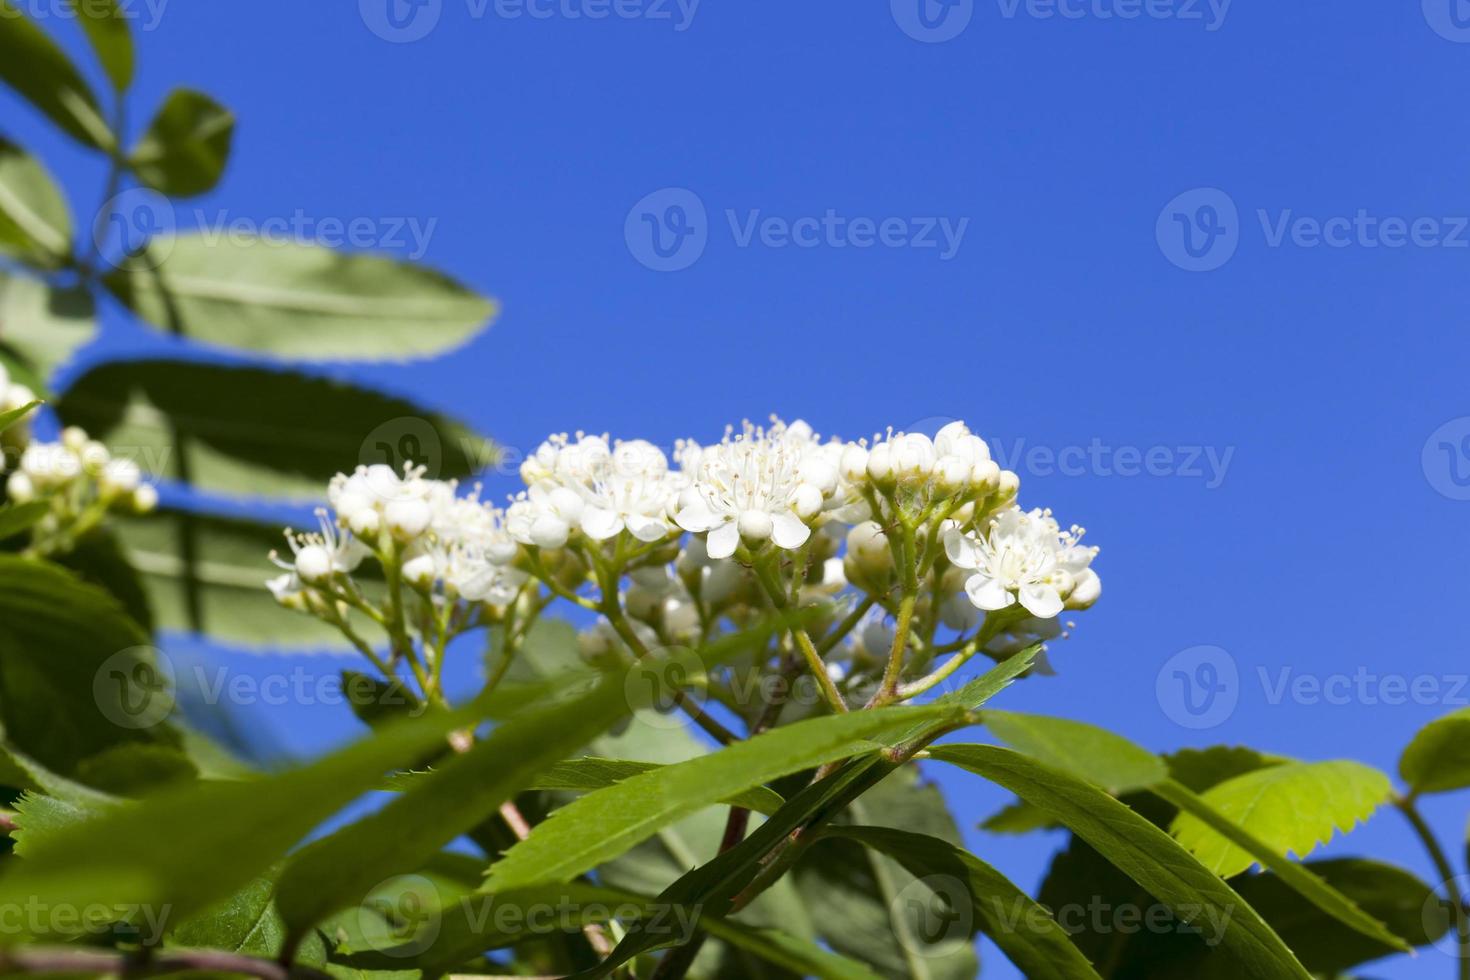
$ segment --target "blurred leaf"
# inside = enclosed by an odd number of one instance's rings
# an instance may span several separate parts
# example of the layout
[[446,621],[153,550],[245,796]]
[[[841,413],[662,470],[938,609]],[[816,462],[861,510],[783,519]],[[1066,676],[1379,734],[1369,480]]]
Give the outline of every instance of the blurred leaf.
[[[949,842],[901,830],[873,827],[846,827],[828,831],[882,852],[900,863],[920,881],[938,880],[941,885],[952,883],[965,891],[963,896],[946,888],[937,894],[952,902],[968,899],[969,909],[949,909],[953,925],[966,926],[966,918],[974,925],[963,929],[967,940],[975,926],[988,935],[1030,980],[1089,978],[1098,980],[1098,974],[1047,912],[991,866]],[[945,935],[951,942],[957,937]]]
[[932,756],[985,777],[1051,813],[1184,921],[1206,920],[1219,928],[1215,955],[1230,961],[1241,976],[1310,979],[1308,975],[1275,933],[1228,886],[1197,861],[1172,838],[1121,803],[1084,780],[1009,750],[984,745],[944,745],[931,749]]
[[107,149],[114,145],[114,140],[93,93],[81,75],[62,50],[10,0],[0,0],[0,80],[11,87],[72,137],[92,147]]
[[413,692],[397,678],[384,679],[345,669],[341,673],[342,689],[355,716],[370,727],[376,728],[398,718],[415,716],[425,710],[425,706]]
[[1415,794],[1438,793],[1470,787],[1470,708],[1463,708],[1428,724],[1418,732],[1402,754],[1399,764],[1400,775]]
[[76,351],[94,339],[99,330],[92,293],[84,287],[55,287],[33,278],[10,276],[0,271],[0,338],[42,379],[48,378],[59,366],[68,362]]
[[[132,564],[140,572],[158,629],[185,631],[194,630],[190,613],[190,582],[198,602],[200,632],[218,642],[245,649],[280,648],[343,651],[351,648],[340,633],[316,618],[278,605],[264,584],[279,571],[268,560],[269,551],[285,548],[281,527],[243,519],[219,517],[164,508],[149,515],[118,520],[114,526]],[[182,548],[186,525],[192,526],[197,557],[192,578]]]
[[1207,800],[1171,779],[1153,788],[1153,792],[1181,809],[1182,815],[1175,825],[1186,818],[1196,821],[1276,874],[1279,880],[1320,912],[1381,945],[1407,953],[1409,946],[1383,924],[1365,913],[1349,899],[1286,857],[1283,853],[1214,809]]
[[62,267],[72,253],[72,229],[70,212],[62,192],[40,162],[15,144],[0,137],[0,253],[37,267],[50,270]]
[[1013,747],[1049,765],[1065,769],[1091,781],[1116,795],[1155,784],[1168,778],[1168,770],[1162,759],[1121,736],[1095,726],[1068,719],[986,710],[981,722],[998,737]]
[[82,579],[107,591],[120,603],[131,618],[148,633],[152,634],[154,623],[152,608],[139,573],[130,562],[112,529],[108,528],[93,531],[77,542],[72,551],[64,555],[56,556],[54,560],[77,573]]
[[118,92],[123,92],[131,86],[134,70],[134,50],[125,12],[117,0],[66,0],[67,5],[80,15],[81,25],[109,80]]
[[170,197],[191,197],[211,190],[222,177],[230,152],[235,123],[234,114],[203,93],[186,89],[179,89],[172,92],[144,135],[130,155],[130,165],[144,184]]
[[778,777],[872,751],[879,746],[871,744],[906,731],[918,724],[956,717],[957,708],[907,706],[816,718],[785,726],[711,754],[639,775],[579,798],[554,813],[489,869],[486,886],[492,892],[569,879],[627,851],[630,847],[683,816]]
[[0,433],[24,419],[43,403],[39,401],[34,401],[10,411],[0,412]]
[[[823,941],[846,956],[865,962],[886,976],[925,980],[972,980],[980,968],[968,931],[964,942],[932,945],[922,938],[935,925],[930,891],[916,875],[891,858],[842,836],[821,837],[804,853],[791,876]],[[953,846],[962,846],[962,837],[937,786],[922,781],[916,766],[904,766],[853,801],[835,823],[855,823],[919,833]]]
[[82,809],[101,806],[112,801],[109,796],[51,771],[32,758],[12,746],[0,744],[0,785],[14,789],[27,790],[73,804]]
[[377,881],[414,871],[439,849],[495,814],[500,805],[528,786],[537,772],[591,740],[629,710],[620,676],[613,677],[585,696],[534,713],[517,716],[495,728],[489,737],[444,763],[436,773],[420,781],[381,810],[307,847],[286,866],[277,890],[277,902],[285,921],[297,931],[310,927],[330,913],[359,902]]
[[17,505],[13,504],[0,507],[0,540],[7,539],[30,529],[50,512],[51,506],[50,501],[40,500]]
[[[1305,857],[1339,831],[1347,832],[1387,801],[1393,790],[1387,777],[1375,769],[1349,760],[1317,763],[1292,763],[1266,768],[1235,777],[1209,789],[1199,798],[1204,804],[1278,853]],[[1249,868],[1257,859],[1210,828],[1199,816],[1186,812],[1177,817],[1170,831],[1203,864],[1222,877],[1231,877]]]
[[[145,635],[111,596],[55,564],[0,554],[0,704],[6,736],[13,745],[64,776],[72,773],[80,760],[121,742],[168,740],[166,727],[124,727],[135,723],[145,726],[155,692],[147,692],[140,710],[133,682],[143,674],[161,680],[153,665],[154,654]],[[169,697],[161,688],[156,696]]]
[[767,961],[787,968],[804,977],[819,977],[825,980],[884,980],[881,976],[859,962],[828,951],[807,941],[793,937],[779,930],[770,928],[760,929],[744,926],[732,920],[711,919],[705,923],[710,932],[737,947],[754,953]]
[[81,761],[77,769],[77,777],[88,785],[117,796],[136,797],[148,794],[166,786],[195,781],[199,776],[199,771],[182,750],[168,746],[141,744],[126,744],[112,747]]
[[279,357],[328,358],[338,360],[392,360],[438,354],[464,343],[484,326],[496,310],[494,304],[432,269],[383,256],[340,253],[318,245],[225,235],[190,234],[153,238],[145,253],[105,277],[106,285],[122,302],[150,324],[172,330],[175,313],[184,335],[233,349]]
[[[195,783],[117,808],[100,817],[48,837],[30,854],[30,860],[0,879],[0,903],[31,901],[52,905],[136,905],[154,909],[170,906],[171,914],[182,919],[229,896],[266,871],[321,822],[375,785],[385,772],[403,766],[443,741],[451,731],[475,725],[483,714],[476,704],[454,712],[438,712],[405,721],[307,766],[260,779]],[[0,937],[0,942],[17,942],[26,937],[13,933]]]
[[14,833],[15,853],[20,857],[29,859],[36,853],[42,853],[50,841],[73,832],[88,820],[103,814],[117,805],[117,801],[102,799],[84,802],[74,799],[66,799],[27,793],[17,802],[16,809],[18,830]]
[[360,463],[386,462],[401,470],[404,455],[427,468],[429,478],[462,478],[494,460],[489,444],[455,421],[376,391],[293,372],[179,361],[115,361],[95,367],[69,387],[54,406],[65,423],[79,425],[112,448],[113,456],[131,456],[151,477],[181,480],[181,455],[171,447],[175,427],[186,446],[193,485],[203,490],[242,497],[278,496],[308,501],[320,501],[331,477]]
[[1008,834],[1023,835],[1039,830],[1055,829],[1057,825],[1052,817],[1044,811],[1023,801],[1016,800],[981,823],[981,829],[996,834]]

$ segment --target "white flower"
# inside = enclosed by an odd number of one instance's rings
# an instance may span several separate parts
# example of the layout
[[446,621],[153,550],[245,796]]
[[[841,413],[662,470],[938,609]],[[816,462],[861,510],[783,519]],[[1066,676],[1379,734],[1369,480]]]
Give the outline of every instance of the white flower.
[[516,498],[507,510],[506,523],[511,536],[520,543],[545,548],[558,548],[565,545],[572,529],[579,522],[585,503],[583,497],[571,488],[537,483]]
[[37,489],[44,491],[68,486],[82,476],[82,465],[80,457],[63,443],[34,443],[24,450],[19,463],[20,471],[26,474]]
[[787,440],[785,427],[778,422],[768,431],[746,423],[743,431],[701,451],[692,486],[685,491],[675,520],[680,527],[695,533],[708,533],[707,554],[715,560],[731,557],[742,537],[756,543],[770,538],[779,548],[790,550],[802,547],[812,532],[793,509],[800,495],[802,448],[798,440]]
[[965,591],[976,608],[988,611],[1004,609],[1018,602],[1034,616],[1046,620],[1059,615],[1082,574],[1093,575],[1088,567],[1097,550],[1080,546],[1081,528],[1062,533],[1049,511],[1035,510],[1027,513],[1013,507],[994,518],[983,536],[952,528],[945,533],[946,552],[954,566],[976,572],[965,581]]
[[[368,554],[368,549],[350,534],[339,535],[337,527],[329,520],[325,509],[318,509],[317,514],[320,531],[316,533],[297,532],[287,528],[285,537],[293,556],[291,561],[284,561],[273,552],[270,557],[275,564],[293,574],[299,581],[311,584],[320,584],[336,574],[351,574]],[[287,583],[281,586],[285,592],[299,591],[299,585],[292,587]]]
[[672,529],[668,514],[671,503],[677,495],[678,482],[670,477],[667,459],[661,450],[646,441],[618,442],[608,462],[588,475],[586,481],[577,485],[586,503],[580,517],[580,526],[587,536],[598,541],[612,538],[625,529],[642,542],[653,542],[668,536]]

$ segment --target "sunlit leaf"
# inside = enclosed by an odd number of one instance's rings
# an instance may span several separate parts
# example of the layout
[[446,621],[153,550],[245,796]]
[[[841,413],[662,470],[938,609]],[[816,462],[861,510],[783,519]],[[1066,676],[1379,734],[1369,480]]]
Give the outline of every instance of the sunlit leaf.
[[114,144],[110,130],[101,113],[96,98],[80,73],[60,48],[10,0],[0,0],[0,81],[10,86],[73,138],[94,147],[106,149]]
[[1447,792],[1470,786],[1470,708],[1463,708],[1428,724],[1418,732],[1402,754],[1399,764],[1400,775],[1415,794]]
[[43,269],[57,269],[64,264],[72,250],[72,219],[64,196],[42,164],[15,144],[0,138],[0,254]]
[[129,157],[130,164],[143,184],[171,197],[189,197],[209,191],[219,182],[229,158],[235,123],[234,114],[203,93],[180,88],[172,92]]

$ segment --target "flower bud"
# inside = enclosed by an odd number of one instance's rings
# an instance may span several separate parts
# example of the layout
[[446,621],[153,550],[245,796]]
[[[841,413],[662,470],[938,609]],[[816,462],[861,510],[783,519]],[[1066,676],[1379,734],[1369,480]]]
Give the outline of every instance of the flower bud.
[[141,470],[134,461],[126,459],[110,460],[103,468],[99,480],[99,488],[103,496],[110,497],[132,493],[141,483]]
[[402,570],[403,579],[412,587],[423,590],[431,588],[437,576],[437,568],[433,558],[427,555],[420,555],[404,563]]
[[934,476],[939,488],[944,492],[953,493],[963,489],[969,484],[973,466],[958,456],[947,455],[940,458],[934,469]]
[[77,426],[68,426],[62,430],[60,441],[62,445],[74,452],[80,453],[89,442],[89,437],[85,430]]
[[1100,597],[1101,589],[1100,577],[1090,569],[1085,569],[1078,573],[1070,593],[1065,599],[1065,607],[1070,610],[1084,610],[1091,607]]
[[151,513],[157,507],[159,499],[157,490],[152,484],[141,484],[132,491],[131,498],[131,505],[134,512],[140,515]]
[[532,543],[541,548],[559,548],[565,545],[570,535],[570,524],[561,518],[550,514],[543,514],[536,517],[532,522],[529,533]]
[[892,465],[898,480],[920,481],[928,477],[937,462],[933,443],[927,436],[917,433],[908,433],[895,436],[891,441]]
[[432,509],[426,501],[417,499],[392,500],[385,508],[384,518],[391,533],[401,540],[410,540],[423,534],[432,520]]
[[798,517],[804,521],[809,522],[819,515],[823,510],[824,500],[822,492],[816,487],[807,483],[801,483],[793,494],[792,505]]
[[1002,495],[1008,497],[1013,496],[1018,492],[1020,484],[1020,478],[1015,472],[1007,470],[1002,470],[999,475],[998,480],[998,488]]
[[333,571],[333,562],[332,557],[325,547],[318,545],[308,545],[297,553],[295,561],[295,571],[302,581],[313,584],[319,584],[329,579]]
[[35,487],[30,477],[25,472],[15,472],[9,478],[6,485],[7,496],[10,502],[16,504],[23,504],[34,500],[36,496]]
[[363,506],[346,513],[346,517],[349,529],[361,539],[372,539],[377,537],[382,525],[382,518],[376,509],[371,506]]
[[770,515],[764,511],[746,510],[739,515],[738,522],[739,531],[742,537],[753,542],[762,542],[770,538],[773,531],[773,521]]
[[869,453],[865,447],[855,444],[851,444],[844,447],[839,463],[839,468],[843,477],[849,481],[855,483],[860,482],[866,478]]
[[888,443],[879,443],[868,454],[866,465],[866,473],[876,484],[885,485],[891,484],[894,478],[894,464],[892,446]]
[[887,573],[893,566],[893,556],[887,539],[879,525],[873,521],[866,521],[854,526],[847,535],[847,554],[863,572],[869,575],[877,575]]

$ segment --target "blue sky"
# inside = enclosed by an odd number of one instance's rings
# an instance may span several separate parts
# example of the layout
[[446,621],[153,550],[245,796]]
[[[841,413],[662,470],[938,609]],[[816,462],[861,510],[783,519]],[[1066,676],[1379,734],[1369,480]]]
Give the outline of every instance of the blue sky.
[[[1228,742],[1312,758],[1353,757],[1393,771],[1398,749],[1422,723],[1470,702],[1464,630],[1470,490],[1467,306],[1470,302],[1470,194],[1464,179],[1470,127],[1461,99],[1470,39],[1451,2],[1300,4],[1174,0],[963,0],[946,13],[937,2],[852,3],[434,0],[393,27],[380,0],[318,4],[265,0],[249,5],[138,3],[141,118],[177,83],[209,91],[241,116],[232,168],[219,191],[180,207],[180,225],[238,218],[372,219],[390,249],[423,257],[502,301],[504,313],[488,335],[444,361],[348,371],[465,416],[511,447],[531,448],[548,432],[582,427],[661,441],[716,436],[727,422],[779,413],[849,437],[927,420],[967,419],[1023,477],[1022,499],[1089,527],[1106,593],[1053,655],[1060,676],[1019,685],[1007,706],[1096,721],[1157,749]],[[102,170],[4,95],[5,126],[93,204]],[[1387,811],[1331,853],[1369,852],[1433,874],[1400,818]],[[258,720],[303,751],[344,737],[352,723],[317,712],[262,708]],[[1055,839],[997,840],[970,833],[975,848],[1027,887],[1038,882]],[[1206,659],[1230,687],[1205,729],[1191,728],[1174,671],[1196,678]],[[939,773],[961,822],[973,828],[1004,796]],[[1431,799],[1427,811],[1456,852],[1468,800]],[[160,344],[112,310],[102,353]],[[1448,975],[1451,964],[1437,954],[1374,969],[1382,977]],[[1015,976],[992,947],[986,976]],[[31,4],[69,38],[47,0]],[[241,670],[279,669],[217,653]],[[1418,690],[1396,705],[1397,677]]]

